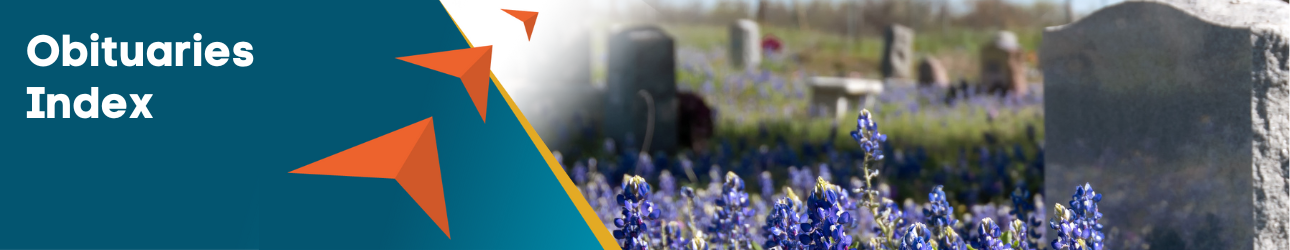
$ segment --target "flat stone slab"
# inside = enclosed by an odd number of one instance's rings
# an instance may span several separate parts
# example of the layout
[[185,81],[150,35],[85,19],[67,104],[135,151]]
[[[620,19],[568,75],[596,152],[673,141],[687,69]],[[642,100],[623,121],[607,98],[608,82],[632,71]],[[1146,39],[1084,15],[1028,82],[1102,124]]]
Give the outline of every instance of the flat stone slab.
[[833,77],[812,77],[807,80],[811,90],[810,105],[814,115],[824,115],[831,114],[837,117],[854,116],[856,111],[851,110],[868,102],[870,96],[877,95],[883,91],[884,85],[882,81],[872,79]]

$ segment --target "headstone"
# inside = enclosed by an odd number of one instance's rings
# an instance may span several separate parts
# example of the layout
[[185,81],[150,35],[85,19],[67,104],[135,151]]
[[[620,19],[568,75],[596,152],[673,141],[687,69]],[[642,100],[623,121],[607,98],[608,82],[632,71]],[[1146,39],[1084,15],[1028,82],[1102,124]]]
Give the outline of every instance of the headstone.
[[918,64],[918,84],[921,86],[936,86],[944,88],[950,86],[950,80],[947,72],[943,65],[935,57],[925,56]]
[[1022,49],[1014,33],[1007,31],[999,31],[991,41],[982,46],[980,53],[982,71],[980,72],[981,83],[986,90],[991,93],[1019,93],[1025,91],[1025,69]]
[[854,116],[853,108],[871,105],[872,97],[882,92],[884,88],[882,82],[877,80],[858,78],[826,77],[812,77],[807,81],[811,91],[809,107],[812,115],[822,116],[847,117]]
[[609,51],[607,72],[606,101],[603,118],[603,130],[606,136],[614,138],[618,142],[635,142],[641,145],[621,145],[625,148],[633,148],[650,152],[675,150],[677,145],[677,90],[675,70],[674,45],[673,39],[660,28],[652,26],[643,26],[625,29],[609,37]]
[[734,67],[738,68],[755,67],[761,63],[760,33],[758,23],[748,19],[740,19],[730,25],[729,36],[730,43],[729,52],[731,63]]
[[912,62],[913,52],[914,33],[912,29],[896,24],[892,24],[886,29],[884,37],[884,51],[881,59],[880,70],[884,78],[910,79],[912,75],[910,68]]
[[1200,1],[1196,3],[1151,2],[1126,2],[1104,8],[1072,24],[1049,28],[1044,32],[1039,54],[1045,81],[1045,204],[1066,204],[1076,185],[1090,183],[1103,197],[1099,205],[1109,248],[1123,249],[1290,249],[1290,116],[1290,12],[1290,5],[1274,0],[1247,0],[1239,1]]

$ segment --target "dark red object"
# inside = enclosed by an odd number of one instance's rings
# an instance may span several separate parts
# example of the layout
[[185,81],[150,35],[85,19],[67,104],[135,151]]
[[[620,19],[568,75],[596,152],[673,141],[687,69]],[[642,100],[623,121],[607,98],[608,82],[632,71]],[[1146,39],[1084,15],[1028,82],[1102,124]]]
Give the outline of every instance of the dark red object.
[[678,130],[679,142],[684,146],[688,146],[697,151],[703,150],[706,146],[708,140],[712,137],[714,126],[712,113],[710,108],[699,94],[688,92],[678,92],[677,96],[679,103],[679,119]]
[[761,48],[762,46],[763,51],[768,51],[777,53],[781,51],[782,47],[782,42],[778,38],[773,35],[767,34],[763,39],[761,43]]

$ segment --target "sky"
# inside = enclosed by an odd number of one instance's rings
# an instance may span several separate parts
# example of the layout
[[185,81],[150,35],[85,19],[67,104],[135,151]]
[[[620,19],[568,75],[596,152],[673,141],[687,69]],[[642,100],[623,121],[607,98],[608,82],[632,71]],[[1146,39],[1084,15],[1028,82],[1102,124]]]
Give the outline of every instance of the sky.
[[[1115,4],[1124,0],[1071,0],[1072,7],[1075,13],[1081,16],[1096,10],[1104,6]],[[754,4],[757,0],[653,0],[665,4],[688,4],[696,1],[704,3],[703,6],[712,6],[719,2],[726,1],[746,1]],[[913,1],[948,1],[952,3],[953,8],[965,8],[954,11],[965,11],[973,0],[910,0]],[[1038,1],[1049,1],[1061,3],[1066,0],[1005,0],[1003,1],[1028,5]],[[791,2],[795,0],[769,0],[773,2]],[[849,0],[830,0],[840,2]],[[808,0],[798,0],[801,1],[810,1]]]

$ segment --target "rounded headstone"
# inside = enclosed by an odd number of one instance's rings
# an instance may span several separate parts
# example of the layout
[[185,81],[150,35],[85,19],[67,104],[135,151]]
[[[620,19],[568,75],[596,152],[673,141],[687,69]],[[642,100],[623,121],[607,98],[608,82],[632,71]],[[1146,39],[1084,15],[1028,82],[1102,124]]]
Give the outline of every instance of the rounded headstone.
[[759,26],[755,21],[747,19],[740,19],[730,25],[729,38],[730,43],[729,52],[731,63],[735,68],[755,67],[761,63],[761,47]]
[[949,76],[944,66],[935,57],[926,56],[922,58],[918,64],[918,84],[921,86],[929,86],[948,87],[950,84]]

